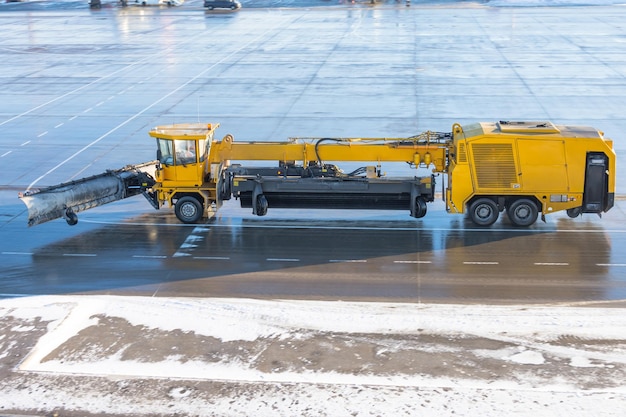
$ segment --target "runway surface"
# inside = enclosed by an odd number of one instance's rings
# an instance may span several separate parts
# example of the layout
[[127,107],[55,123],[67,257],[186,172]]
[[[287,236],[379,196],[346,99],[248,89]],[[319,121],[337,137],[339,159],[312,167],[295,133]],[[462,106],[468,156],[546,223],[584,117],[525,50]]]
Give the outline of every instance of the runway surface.
[[[525,231],[512,227],[504,217],[491,229],[476,229],[461,216],[447,215],[440,201],[429,206],[428,216],[418,221],[401,212],[355,212],[270,209],[268,217],[256,218],[230,201],[215,221],[195,226],[180,225],[170,211],[155,211],[140,197],[79,214],[79,225],[70,228],[62,220],[27,229],[25,208],[17,198],[17,191],[50,185],[153,159],[156,149],[146,131],[158,124],[194,121],[221,122],[220,134],[233,133],[237,140],[283,140],[290,136],[409,136],[425,130],[449,131],[453,123],[501,120],[550,120],[559,124],[582,124],[596,127],[615,140],[619,171],[623,164],[626,98],[625,8],[616,6],[581,8],[499,8],[480,3],[387,4],[337,7],[246,9],[236,12],[206,12],[193,0],[178,8],[107,7],[94,12],[82,6],[40,10],[16,9],[0,14],[4,34],[0,41],[0,208],[0,297],[40,294],[94,293],[169,296],[292,298],[492,303],[607,302],[626,299],[625,213],[622,201],[602,219],[589,215],[573,220],[557,213]],[[383,167],[389,174],[405,172],[404,166]],[[618,194],[624,195],[623,174],[618,171]]]

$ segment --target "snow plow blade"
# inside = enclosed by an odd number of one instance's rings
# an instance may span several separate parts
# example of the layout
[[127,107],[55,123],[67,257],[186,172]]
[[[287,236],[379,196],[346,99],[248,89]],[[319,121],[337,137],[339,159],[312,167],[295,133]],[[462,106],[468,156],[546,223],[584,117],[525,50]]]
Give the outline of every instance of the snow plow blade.
[[[140,194],[144,194],[156,183],[152,175],[158,161],[154,161],[136,165],[130,165],[118,170],[110,170],[105,173],[37,190],[29,190],[17,195],[28,208],[28,225],[32,226],[63,217],[69,225],[75,225],[78,220],[75,213]],[[151,201],[151,197],[146,196]]]

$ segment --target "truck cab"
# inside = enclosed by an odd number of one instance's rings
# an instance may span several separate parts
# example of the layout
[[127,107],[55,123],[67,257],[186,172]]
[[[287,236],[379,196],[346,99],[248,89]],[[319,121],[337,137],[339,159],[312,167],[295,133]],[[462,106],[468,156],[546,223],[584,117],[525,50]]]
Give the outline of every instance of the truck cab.
[[[157,180],[163,182],[164,186],[174,185],[178,187],[183,186],[200,187],[205,179],[205,175],[208,171],[207,166],[209,153],[215,129],[219,126],[216,124],[191,123],[185,124],[157,126],[148,133],[157,140],[157,159],[160,163],[157,172]],[[168,184],[169,180],[176,184]]]
[[173,207],[179,219],[191,223],[203,217],[210,217],[208,211],[215,200],[215,184],[209,181],[209,154],[214,133],[219,124],[188,123],[182,124],[157,126],[148,133],[157,140],[157,156],[158,164],[155,174],[155,179],[159,185],[155,187],[154,202],[156,208],[166,203]]

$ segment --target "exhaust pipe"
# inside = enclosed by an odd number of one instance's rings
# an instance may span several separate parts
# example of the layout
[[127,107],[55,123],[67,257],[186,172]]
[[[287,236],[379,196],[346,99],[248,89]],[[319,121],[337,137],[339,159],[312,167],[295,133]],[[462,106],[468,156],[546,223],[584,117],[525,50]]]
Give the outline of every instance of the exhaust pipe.
[[28,226],[32,226],[63,217],[69,225],[75,225],[78,221],[76,213],[139,194],[146,194],[155,183],[152,173],[153,173],[158,161],[154,161],[141,164],[133,165],[117,170],[111,170],[101,174],[37,190],[29,190],[17,195],[28,208]]

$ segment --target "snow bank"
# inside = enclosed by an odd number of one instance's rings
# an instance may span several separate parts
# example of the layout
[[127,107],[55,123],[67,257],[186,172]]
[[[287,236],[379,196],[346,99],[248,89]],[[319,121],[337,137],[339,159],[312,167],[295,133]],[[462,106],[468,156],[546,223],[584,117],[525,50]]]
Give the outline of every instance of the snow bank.
[[[0,300],[0,323],[6,329],[0,337],[0,369],[5,368],[5,376],[0,383],[0,410],[32,410],[51,415],[51,410],[132,415],[162,414],[205,415],[253,415],[414,415],[419,411],[422,416],[465,415],[496,416],[510,414],[542,415],[557,410],[570,416],[607,416],[626,407],[626,316],[621,308],[555,306],[495,306],[226,299],[160,298],[107,296],[44,296]],[[25,334],[39,332],[33,348],[23,352]],[[6,363],[15,363],[17,372],[6,372]]]
[[[621,309],[582,307],[568,307],[449,305],[268,300],[123,297],[117,296],[43,296],[0,301],[0,313],[25,318],[37,316],[50,321],[47,332],[20,366],[22,370],[64,373],[126,375],[161,377],[229,379],[250,381],[303,382],[328,383],[332,382],[357,383],[364,380],[363,375],[338,375],[330,370],[321,373],[283,370],[280,374],[256,370],[248,359],[237,358],[238,363],[219,361],[199,362],[197,357],[186,357],[183,346],[168,357],[155,360],[122,359],[123,349],[86,360],[48,359],[54,351],[88,328],[94,328],[102,318],[117,318],[123,320],[133,331],[146,334],[155,329],[162,334],[177,331],[218,340],[221,344],[277,341],[296,341],[322,334],[344,334],[367,335],[368,342],[379,336],[392,335],[396,337],[426,335],[463,339],[478,338],[516,347],[497,350],[473,349],[473,355],[521,364],[542,365],[545,361],[544,354],[565,358],[575,367],[589,367],[596,363],[626,364],[626,347],[590,351],[566,344],[552,342],[564,337],[573,341],[604,339],[613,341],[623,339],[626,334],[626,318]],[[366,383],[382,385],[424,385],[424,379],[405,375],[380,377],[370,374]],[[456,346],[440,343],[422,348],[433,353],[458,350]],[[377,354],[382,355],[394,347],[379,349]],[[434,384],[443,385],[447,383],[437,380]]]

